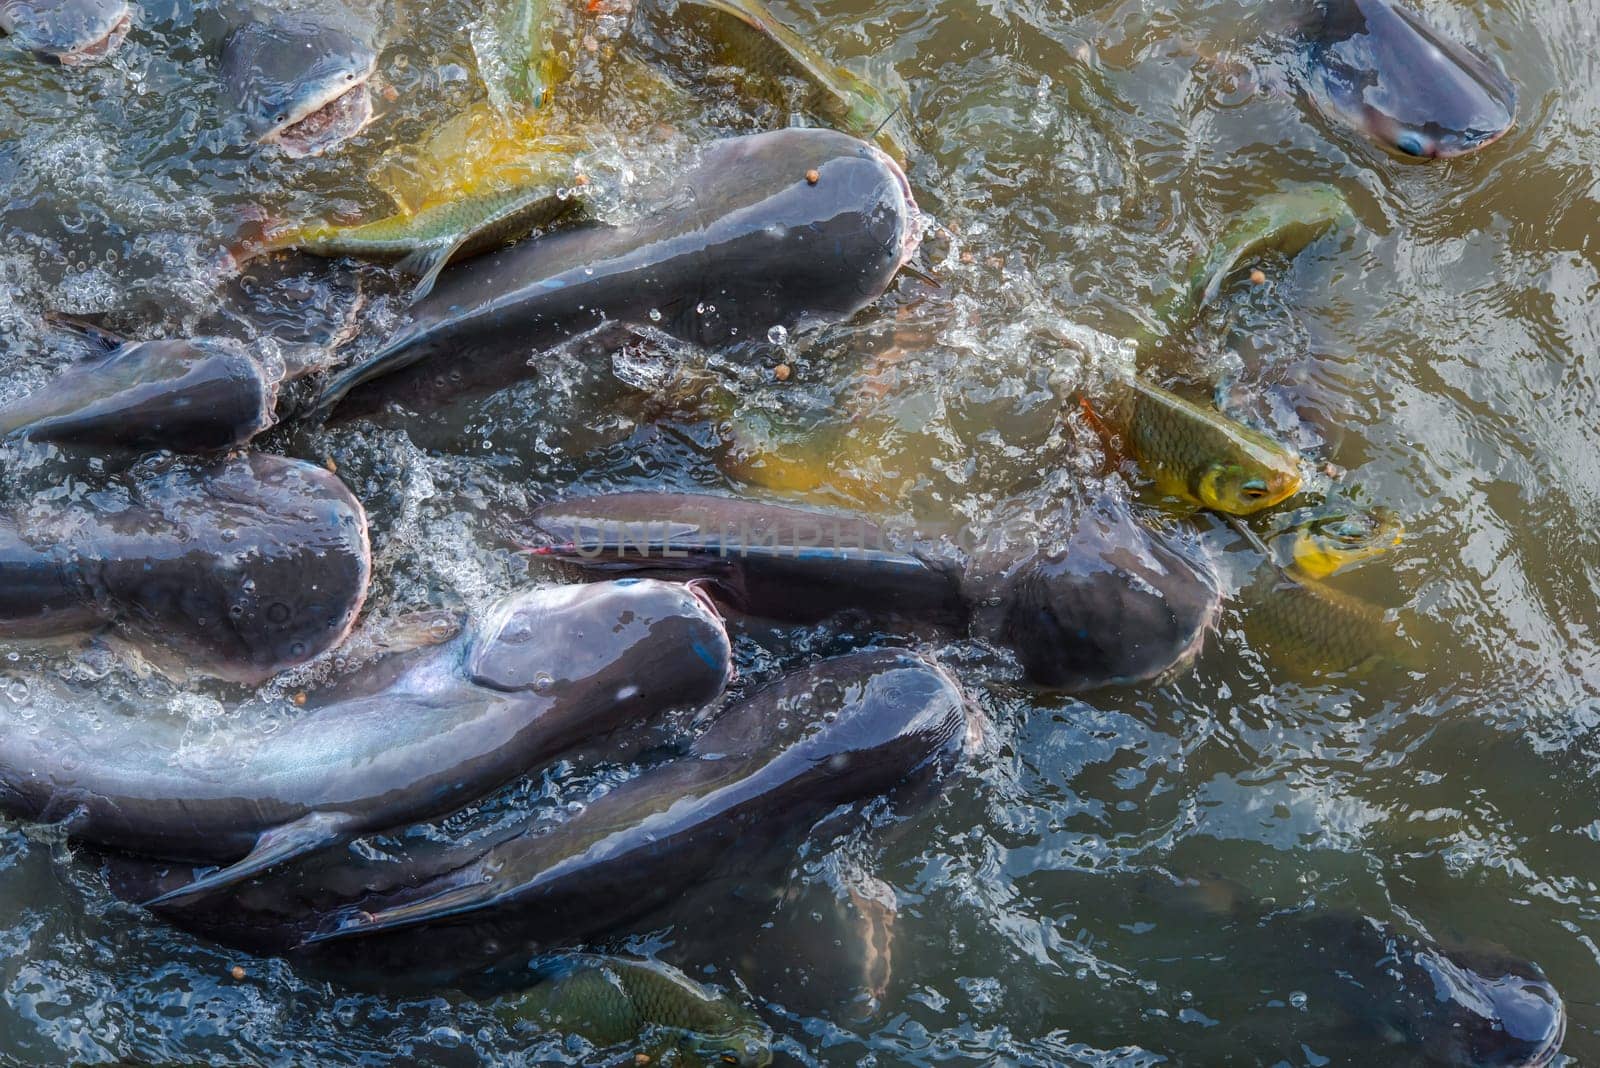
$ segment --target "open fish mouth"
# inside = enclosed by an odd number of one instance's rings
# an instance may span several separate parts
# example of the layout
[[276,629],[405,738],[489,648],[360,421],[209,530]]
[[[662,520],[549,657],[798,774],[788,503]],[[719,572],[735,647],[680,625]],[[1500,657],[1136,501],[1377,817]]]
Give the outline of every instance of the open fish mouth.
[[69,50],[51,54],[52,58],[63,66],[84,66],[103,60],[117,50],[130,32],[132,25],[132,14],[123,14],[111,26],[104,36],[86,45]]
[[293,158],[318,156],[356,135],[371,121],[373,114],[372,98],[367,78],[363,77],[357,83],[329,98],[300,118],[271,132],[263,140],[277,145]]

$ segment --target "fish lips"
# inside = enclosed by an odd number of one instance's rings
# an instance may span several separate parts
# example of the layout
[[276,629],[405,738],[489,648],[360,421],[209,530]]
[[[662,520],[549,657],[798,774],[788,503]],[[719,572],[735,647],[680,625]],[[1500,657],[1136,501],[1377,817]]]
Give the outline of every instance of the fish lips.
[[131,30],[134,10],[123,0],[10,0],[0,6],[0,28],[14,37],[17,43],[30,51],[64,66],[87,65],[105,58],[117,49]]
[[224,45],[221,72],[225,93],[244,118],[249,135],[258,143],[275,144],[293,158],[320,155],[358,133],[373,117],[370,80],[376,69],[377,55],[372,48],[341,29],[296,19],[280,18],[267,22],[249,22],[235,31]]
[[1312,102],[1327,118],[1357,130],[1392,151],[1408,157],[1426,159],[1459,157],[1481,149],[1503,138],[1515,122],[1516,87],[1498,67],[1470,47],[1448,37],[1406,7],[1383,0],[1335,0],[1308,54],[1307,87]]

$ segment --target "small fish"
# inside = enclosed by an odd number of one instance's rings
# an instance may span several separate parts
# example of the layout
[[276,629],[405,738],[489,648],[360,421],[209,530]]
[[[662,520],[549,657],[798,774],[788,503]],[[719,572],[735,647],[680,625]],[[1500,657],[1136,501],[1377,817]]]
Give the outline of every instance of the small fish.
[[521,995],[500,999],[493,1008],[506,1021],[532,1020],[542,1026],[580,1035],[601,1048],[639,1042],[653,1061],[671,1049],[675,1064],[759,1067],[772,1063],[771,1032],[749,1008],[732,998],[721,995],[661,962],[580,953],[564,955],[538,969],[544,980]]
[[1397,153],[1418,158],[1451,158],[1479,150],[1502,138],[1514,123],[1517,93],[1508,76],[1475,51],[1441,33],[1416,12],[1392,0],[1328,0],[1318,6],[1319,14],[1303,28],[1306,90],[1314,105],[1328,118],[1349,127]]
[[1302,484],[1298,456],[1281,443],[1222,414],[1132,376],[1110,385],[1110,403],[1102,408],[1083,401],[1087,412],[1121,435],[1122,442],[1159,491],[1225,514],[1249,515],[1274,506],[1296,493]]
[[1314,579],[1301,578],[1274,570],[1275,581],[1270,580],[1250,596],[1247,623],[1252,634],[1262,637],[1270,648],[1272,661],[1300,673],[1352,670],[1384,660],[1408,665],[1410,649],[1392,613],[1372,603]]
[[551,14],[547,0],[496,0],[486,5],[485,16],[470,28],[469,36],[481,76],[493,107],[505,118],[511,118],[524,109],[539,109],[548,102],[551,89],[564,73],[555,50],[549,47],[549,23]]
[[132,26],[132,10],[126,0],[0,0],[0,32],[10,36],[22,47],[64,66],[86,65],[106,57],[119,47]]
[[897,118],[904,104],[892,99],[889,93],[846,68],[826,61],[811,43],[782,23],[758,0],[678,0],[670,9],[671,18],[696,35],[688,45],[703,53],[716,65],[734,67],[776,85],[787,79],[806,86],[804,107],[817,117],[854,136],[873,141],[903,165],[909,156],[907,140]]
[[571,180],[571,160],[548,157],[532,163],[527,181],[515,185],[451,197],[426,205],[414,213],[404,212],[368,223],[347,226],[318,222],[269,233],[265,250],[297,249],[326,257],[350,256],[381,261],[396,261],[399,269],[419,278],[411,297],[414,302],[428,296],[444,266],[502,247],[581,212],[583,200],[560,183],[563,176]]
[[[1292,258],[1326,233],[1355,223],[1355,218],[1343,194],[1336,187],[1323,183],[1288,183],[1276,192],[1263,196],[1225,229],[1205,256],[1192,262],[1185,281],[1159,303],[1153,317],[1159,328],[1168,330],[1185,326],[1206,306],[1216,299],[1227,280],[1246,263],[1272,250]],[[1153,334],[1137,338],[1141,350],[1154,338]]]
[[221,73],[224,94],[243,117],[250,137],[258,143],[279,145],[290,157],[318,156],[355,135],[372,119],[372,102],[368,84],[376,68],[377,53],[372,44],[334,23],[338,20],[301,15],[279,14],[248,18],[230,33],[222,48]]
[[1400,543],[1404,535],[1404,523],[1388,508],[1365,509],[1323,509],[1293,522],[1270,540],[1273,560],[1282,568],[1302,578],[1323,579],[1387,552]]

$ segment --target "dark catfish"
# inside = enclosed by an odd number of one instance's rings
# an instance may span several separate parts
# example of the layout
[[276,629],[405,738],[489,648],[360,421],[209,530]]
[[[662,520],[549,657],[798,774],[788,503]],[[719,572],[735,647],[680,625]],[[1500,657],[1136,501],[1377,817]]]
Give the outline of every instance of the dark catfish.
[[126,0],[0,0],[0,30],[22,47],[64,65],[86,64],[112,54],[124,39],[132,26],[132,10]]
[[494,391],[530,376],[529,355],[610,323],[652,329],[708,347],[764,337],[774,325],[794,330],[847,318],[880,296],[921,239],[916,206],[902,170],[880,150],[846,135],[822,129],[792,129],[718,141],[661,198],[667,206],[633,224],[568,229],[445,270],[432,293],[413,307],[414,322],[384,347],[332,380],[318,404],[320,414],[337,418],[370,414],[393,402],[414,412],[429,412],[452,397]]
[[174,461],[149,464],[78,500],[42,502],[0,520],[0,638],[41,638],[112,626],[151,656],[175,658],[175,666],[251,684],[333,647],[350,631],[367,593],[371,562],[365,512],[340,480],[321,467],[272,455],[242,455],[205,462]]
[[312,708],[275,732],[263,734],[248,720],[210,745],[223,755],[221,767],[194,767],[178,759],[184,726],[147,717],[97,716],[102,729],[91,732],[80,721],[95,713],[71,700],[52,710],[39,733],[12,731],[0,740],[0,804],[14,816],[64,821],[79,840],[152,856],[228,865],[162,896],[158,904],[171,904],[234,883],[285,860],[356,836],[451,812],[575,744],[670,708],[701,705],[717,695],[730,674],[730,649],[721,619],[695,590],[645,579],[591,586],[548,587],[512,595],[455,639],[424,654],[379,690]]
[[638,917],[739,858],[743,849],[802,831],[836,806],[886,794],[922,769],[952,765],[967,740],[967,710],[963,695],[945,672],[909,654],[882,650],[836,658],[786,677],[728,710],[679,758],[650,769],[597,800],[571,819],[549,830],[533,826],[498,843],[459,869],[388,894],[370,896],[329,916],[305,939],[308,947],[365,938],[422,924],[491,925],[504,940],[571,943]]
[[1121,501],[1105,497],[1079,509],[1065,538],[1045,547],[1029,537],[1008,545],[992,537],[972,558],[953,562],[907,545],[862,517],[708,495],[636,493],[605,495],[546,504],[530,520],[535,551],[599,570],[629,569],[711,579],[718,594],[751,614],[786,620],[811,620],[843,609],[962,626],[1013,650],[1036,684],[1070,690],[1155,678],[1194,656],[1220,605],[1219,583],[1200,555],[1143,525]]
[[[687,888],[783,852],[824,814],[849,801],[875,797],[910,779],[932,789],[970,738],[969,710],[958,688],[942,670],[904,652],[880,651],[835,658],[794,673],[723,712],[683,755],[652,767],[553,827],[537,812],[444,842],[432,834],[408,834],[397,845],[315,856],[236,887],[230,896],[204,899],[162,914],[182,927],[255,952],[288,953],[296,963],[368,985],[430,989],[505,962],[516,972],[540,948],[584,944],[677,900]],[[120,896],[142,899],[187,882],[190,871],[114,856],[109,862],[113,888]]]
[[1311,99],[1325,115],[1360,132],[1388,148],[1413,157],[1454,157],[1475,151],[1500,139],[1514,124],[1516,89],[1503,72],[1480,54],[1432,27],[1418,12],[1393,0],[1321,0],[1303,27],[1305,85]]
[[340,6],[327,5],[320,9],[268,11],[243,10],[223,43],[219,70],[225,97],[243,118],[250,137],[261,144],[276,144],[292,157],[317,156],[357,134],[373,117],[369,83],[378,62],[371,29]]
[[149,341],[124,345],[103,356],[71,365],[36,391],[0,407],[0,436],[22,436],[31,440],[98,449],[163,450],[182,453],[211,451],[242,445],[273,424],[280,376],[267,368],[238,341],[211,339]]

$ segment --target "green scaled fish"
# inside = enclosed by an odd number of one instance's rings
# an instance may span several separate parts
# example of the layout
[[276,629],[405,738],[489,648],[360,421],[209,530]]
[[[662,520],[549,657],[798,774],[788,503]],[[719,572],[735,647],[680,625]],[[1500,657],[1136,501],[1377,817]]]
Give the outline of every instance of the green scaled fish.
[[1377,507],[1365,510],[1323,507],[1292,516],[1288,525],[1270,539],[1271,557],[1281,568],[1301,578],[1323,579],[1383,554],[1399,544],[1404,534],[1404,525],[1397,515],[1387,508]]
[[697,41],[714,64],[738,68],[763,79],[797,81],[806,86],[805,110],[845,132],[877,144],[902,165],[908,159],[908,138],[899,117],[902,102],[850,70],[827,61],[806,40],[778,20],[759,0],[676,0],[676,18],[695,32]]
[[1089,417],[1119,434],[1125,447],[1160,492],[1224,514],[1247,515],[1272,507],[1296,493],[1302,484],[1298,455],[1275,440],[1224,415],[1133,376],[1112,383],[1104,408],[1079,399]]
[[530,163],[528,176],[511,184],[487,180],[476,189],[470,185],[408,213],[404,212],[367,223],[348,226],[318,221],[269,233],[263,251],[295,249],[326,257],[346,256],[396,263],[399,269],[420,278],[412,294],[413,302],[429,294],[441,270],[450,263],[487,252],[576,216],[584,207],[583,197],[561,181],[573,182],[571,157],[553,154]]
[[[1243,264],[1271,250],[1293,257],[1322,235],[1355,222],[1355,216],[1340,190],[1325,183],[1292,183],[1273,193],[1262,197],[1224,231],[1205,258],[1193,262],[1186,281],[1157,305],[1154,318],[1162,331],[1191,322],[1201,309],[1216,299],[1223,285]],[[1153,339],[1152,335],[1135,338],[1141,350]]]
[[470,28],[469,37],[489,99],[503,118],[514,119],[522,110],[542,108],[561,72],[549,42],[550,11],[546,0],[490,0],[483,17]]
[[749,1008],[728,997],[718,994],[660,962],[587,954],[568,954],[540,971],[545,980],[525,993],[499,1001],[494,1010],[506,1022],[526,1020],[551,1029],[576,1034],[602,1048],[637,1042],[654,1061],[670,1049],[677,1055],[675,1063],[759,1068],[772,1063],[771,1032]]
[[1403,524],[1389,509],[1377,508],[1366,511],[1324,509],[1309,512],[1266,544],[1238,520],[1234,525],[1268,561],[1270,577],[1257,583],[1249,595],[1248,625],[1270,651],[1272,662],[1299,674],[1352,670],[1382,662],[1415,669],[1425,666],[1418,650],[1402,633],[1394,614],[1364,599],[1329,586],[1322,579],[1389,550],[1403,537]]

